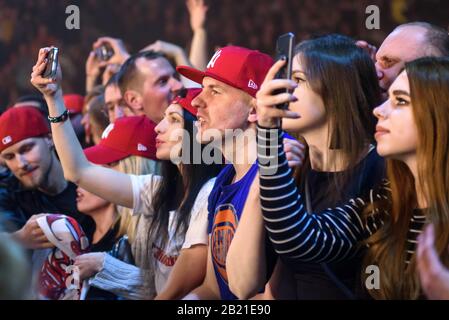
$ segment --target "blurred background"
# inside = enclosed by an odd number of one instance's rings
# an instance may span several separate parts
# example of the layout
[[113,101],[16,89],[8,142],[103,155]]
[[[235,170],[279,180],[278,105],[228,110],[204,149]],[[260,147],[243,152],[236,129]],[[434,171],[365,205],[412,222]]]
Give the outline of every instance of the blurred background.
[[[29,82],[32,67],[40,47],[54,45],[60,48],[60,62],[64,71],[63,92],[84,94],[85,62],[94,41],[101,36],[109,36],[122,38],[130,52],[135,52],[158,39],[175,43],[187,49],[192,35],[189,23],[189,17],[184,0],[0,0],[0,113],[19,96],[34,92]],[[261,0],[210,0],[206,27],[208,34],[210,55],[216,47],[231,44],[244,46],[272,54],[277,36],[288,31],[293,31],[299,40],[326,33],[342,33],[358,39],[364,39],[377,46],[396,25],[410,21],[422,20],[447,28],[448,26],[449,0]],[[66,7],[72,4],[79,5],[81,19],[80,30],[66,30],[65,21],[68,16],[65,12]],[[374,4],[380,8],[380,30],[367,30],[365,26],[366,15],[365,10],[367,6]]]

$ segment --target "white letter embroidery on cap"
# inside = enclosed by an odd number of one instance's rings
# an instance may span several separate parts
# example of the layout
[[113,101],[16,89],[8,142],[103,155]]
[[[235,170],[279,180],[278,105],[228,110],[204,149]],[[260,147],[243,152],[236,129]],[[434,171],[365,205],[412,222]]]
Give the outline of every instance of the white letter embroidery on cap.
[[137,149],[139,151],[143,152],[148,150],[147,147],[146,147],[143,145],[139,143]]
[[102,139],[106,139],[111,131],[113,130],[114,126],[114,124],[110,124],[103,132],[102,135]]
[[3,138],[2,141],[3,144],[6,145],[12,141],[12,140],[11,136],[7,136]]
[[250,78],[248,85],[248,87],[253,89],[257,90],[258,88],[257,84],[252,80]]
[[220,50],[216,52],[211,59],[207,66],[207,69],[213,68],[218,58],[220,57],[221,53],[222,50]]

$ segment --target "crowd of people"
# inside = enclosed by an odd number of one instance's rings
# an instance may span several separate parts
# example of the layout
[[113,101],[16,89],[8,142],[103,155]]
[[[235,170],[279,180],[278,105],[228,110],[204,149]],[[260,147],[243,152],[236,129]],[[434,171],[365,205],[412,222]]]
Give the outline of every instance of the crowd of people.
[[[157,300],[316,299],[449,299],[449,111],[449,34],[446,29],[426,22],[406,22],[398,25],[375,46],[370,41],[355,39],[334,12],[328,26],[334,33],[304,38],[302,33],[292,55],[292,79],[278,78],[287,56],[274,60],[268,49],[277,30],[267,30],[247,43],[247,47],[225,44],[209,36],[215,29],[206,25],[209,8],[203,0],[187,0],[190,30],[178,31],[176,22],[162,25],[171,42],[190,32],[189,51],[173,43],[160,40],[132,51],[127,38],[98,37],[92,44],[85,65],[83,94],[67,94],[63,88],[68,58],[61,49],[58,67],[51,76],[45,76],[53,47],[39,45],[53,39],[42,29],[40,41],[34,39],[36,58],[29,70],[31,84],[40,94],[16,97],[0,117],[0,299],[91,300],[153,299]],[[281,10],[294,4],[282,0],[273,5],[262,1],[260,7],[279,12],[283,24],[295,33],[294,17],[284,19]],[[223,28],[225,43],[232,42],[245,27],[244,23]],[[175,7],[164,12],[168,22],[177,14]],[[310,29],[301,31],[311,33],[318,27],[308,16]],[[112,55],[104,60],[98,53],[107,48]],[[217,47],[212,56],[208,55],[211,38]],[[138,2],[129,12],[141,9],[144,2]],[[266,10],[254,16],[263,21]],[[230,1],[224,1],[222,9],[231,8]]]
[[[184,48],[189,48],[192,35],[184,1],[165,1],[161,0],[139,1],[117,0],[113,5],[107,0],[72,1],[26,0],[16,1],[0,0],[0,75],[3,80],[0,90],[0,111],[5,108],[22,95],[32,90],[28,80],[28,71],[34,63],[29,53],[36,52],[41,46],[54,45],[60,47],[65,53],[62,61],[65,72],[63,87],[67,93],[82,92],[84,85],[82,68],[93,41],[99,37],[109,35],[124,39],[129,50],[135,52],[158,39],[166,39]],[[255,6],[253,1],[222,1],[209,7],[207,26],[209,36],[208,53],[212,54],[216,46],[231,44],[258,49],[269,54],[273,53],[274,49],[273,43],[278,35],[295,29],[298,39],[304,40],[314,35],[334,32],[348,35],[357,39],[364,39],[378,46],[394,26],[404,22],[407,17],[410,22],[432,16],[432,22],[438,25],[447,23],[445,13],[449,8],[448,3],[443,0],[422,1],[410,0],[342,0],[338,1],[318,0],[277,1],[259,0]],[[379,30],[368,30],[365,26],[366,17],[365,8],[373,4],[379,7],[381,23]],[[80,30],[66,30],[65,22],[68,16],[65,12],[66,7],[75,3],[80,9]],[[436,6],[441,10],[433,10]]]

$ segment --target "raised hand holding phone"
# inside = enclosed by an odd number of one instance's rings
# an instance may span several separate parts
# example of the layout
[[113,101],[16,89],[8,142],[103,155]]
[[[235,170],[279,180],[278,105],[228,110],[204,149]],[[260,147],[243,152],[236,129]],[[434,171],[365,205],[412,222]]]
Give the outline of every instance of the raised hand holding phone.
[[112,47],[109,43],[106,42],[94,50],[96,56],[98,60],[103,61],[108,61],[113,57],[115,53],[113,48]]
[[59,66],[58,60],[58,56],[59,50],[53,47],[51,48],[48,47],[40,49],[38,56],[37,62],[33,67],[31,77],[31,83],[46,97],[50,97],[54,96],[58,92],[62,90],[60,85],[62,77],[61,70]]
[[262,85],[256,96],[257,114],[258,124],[263,127],[271,128],[276,127],[281,127],[281,118],[291,118],[295,119],[300,117],[298,113],[288,110],[289,103],[293,101],[297,101],[297,98],[292,94],[294,90],[298,85],[291,78],[291,65],[293,57],[294,35],[291,33],[279,37],[277,44],[277,57],[278,59],[268,72]]
[[107,61],[109,65],[110,64],[117,64],[121,65],[128,59],[130,55],[126,49],[124,44],[122,40],[109,37],[100,37],[93,45],[93,50],[98,58],[103,61]]

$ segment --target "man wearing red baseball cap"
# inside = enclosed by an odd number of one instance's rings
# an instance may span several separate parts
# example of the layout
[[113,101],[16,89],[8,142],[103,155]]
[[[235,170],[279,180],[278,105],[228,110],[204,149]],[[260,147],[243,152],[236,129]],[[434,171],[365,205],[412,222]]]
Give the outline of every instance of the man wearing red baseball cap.
[[76,208],[76,185],[65,180],[62,167],[56,155],[47,124],[41,113],[35,107],[22,107],[20,108],[11,108],[0,116],[0,154],[6,165],[13,175],[6,181],[2,181],[4,187],[0,189],[0,213],[9,223],[7,230],[12,231],[19,230],[14,233],[14,237],[25,246],[29,248],[44,248],[50,245],[37,225],[34,216],[41,213],[62,213],[73,217],[81,223],[86,232],[91,232],[93,225],[92,220],[79,213]]
[[[185,298],[199,299],[225,299],[248,298],[257,292],[231,291],[232,286],[239,289],[239,280],[229,279],[226,265],[229,249],[247,244],[240,243],[237,230],[251,232],[251,224],[262,224],[259,196],[256,139],[256,109],[255,96],[273,62],[272,58],[258,51],[233,46],[229,46],[216,51],[204,72],[188,67],[181,66],[176,69],[180,74],[203,85],[203,91],[192,101],[192,105],[198,108],[198,139],[202,142],[215,141],[218,145],[227,161],[231,163],[225,167],[218,177],[209,199],[209,205],[210,263],[213,268],[209,268],[203,284]],[[254,243],[263,242],[255,238]],[[249,257],[240,257],[247,261]]]

